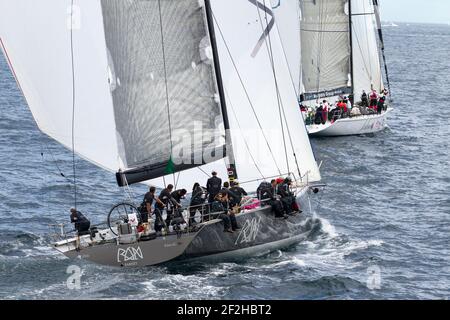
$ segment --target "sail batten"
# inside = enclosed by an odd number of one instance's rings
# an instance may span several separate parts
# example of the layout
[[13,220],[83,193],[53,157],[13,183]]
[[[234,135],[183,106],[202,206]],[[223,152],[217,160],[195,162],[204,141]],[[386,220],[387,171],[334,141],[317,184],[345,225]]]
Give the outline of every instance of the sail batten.
[[349,93],[350,55],[351,55],[349,29],[348,2],[344,0],[303,0],[302,5],[301,35],[302,67],[304,89],[303,92],[305,100],[313,100],[319,98],[335,96],[344,93]]
[[[124,148],[124,165],[134,172],[147,172],[141,178],[151,179],[162,175],[161,170],[173,159],[180,162],[174,168],[174,172],[206,163],[203,155],[206,148],[215,149],[224,147],[224,129],[219,131],[223,120],[217,94],[217,87],[211,57],[207,57],[210,49],[209,37],[204,14],[204,7],[200,6],[201,2],[194,0],[168,1],[148,0],[136,1],[102,0],[102,6],[104,19],[107,48],[112,58],[115,82],[119,84],[113,88],[112,92],[117,130],[117,134]],[[191,162],[193,158],[201,161]],[[194,139],[201,142],[195,144]],[[159,168],[152,172],[151,168]]]

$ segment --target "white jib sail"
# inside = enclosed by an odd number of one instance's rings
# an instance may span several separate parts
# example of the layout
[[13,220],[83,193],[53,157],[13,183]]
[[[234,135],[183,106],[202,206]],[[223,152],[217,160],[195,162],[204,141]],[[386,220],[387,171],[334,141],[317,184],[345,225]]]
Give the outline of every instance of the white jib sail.
[[299,0],[271,0],[272,7],[274,12],[278,29],[282,42],[285,54],[289,67],[293,83],[297,93],[299,95],[302,89],[301,68],[301,34],[300,25],[301,17],[300,4]]
[[372,0],[352,0],[352,18],[353,52],[353,63],[354,85],[355,100],[358,100],[364,89],[368,93],[372,88],[380,92],[383,88],[382,77],[376,31],[376,24],[373,4]]
[[300,110],[281,42],[270,1],[238,0],[229,1],[213,0],[212,6],[222,74],[226,95],[226,102],[233,139],[234,151],[240,181],[255,181],[251,184],[253,188],[262,180],[292,172],[298,177],[298,168],[301,175],[308,175],[309,181],[320,181],[320,173],[311,146]]

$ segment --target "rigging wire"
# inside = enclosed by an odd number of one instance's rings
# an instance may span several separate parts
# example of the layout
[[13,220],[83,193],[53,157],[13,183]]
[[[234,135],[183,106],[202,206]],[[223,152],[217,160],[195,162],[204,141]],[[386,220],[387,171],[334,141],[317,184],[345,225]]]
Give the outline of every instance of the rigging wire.
[[[300,78],[298,79],[299,83],[298,81],[299,88],[296,87],[296,84],[294,80],[292,72],[290,66],[289,69],[289,73],[292,84],[294,88],[295,93],[297,98],[297,100],[300,94],[299,89],[300,91],[301,75],[301,71],[300,74]],[[287,55],[283,41],[280,41],[281,45],[282,51],[284,55],[286,61],[289,66],[289,60],[287,56]],[[278,33],[279,38],[281,39],[281,34],[279,28],[276,28]],[[279,4],[277,7],[276,7],[272,9],[278,8]],[[299,30],[298,30],[299,32],[301,31]]]
[[[263,179],[265,179],[264,175],[257,164],[255,158],[254,158],[249,146],[248,142],[244,135],[242,135],[242,138],[246,146],[246,148],[257,170],[260,174]],[[242,131],[242,129],[236,113],[230,98],[226,89],[224,90],[229,102],[228,104],[230,107],[237,123],[239,129],[241,133]]]
[[369,79],[371,80],[372,78],[370,74],[370,69],[368,68],[366,59],[364,58],[363,51],[358,35],[355,31],[354,34],[357,41],[358,47],[361,53],[362,58],[364,65],[364,67],[366,71],[366,73]]
[[[56,159],[55,158],[47,143],[45,143],[45,146],[47,150],[51,157],[51,159],[55,166],[58,171],[59,175],[60,176],[64,178],[69,182],[72,183],[73,181],[66,176],[62,171],[59,166]],[[41,152],[41,156],[44,161],[45,161],[44,155],[45,155],[43,148],[42,148]],[[50,170],[48,172],[52,174]]]
[[[290,132],[289,127],[284,108],[280,93],[276,74],[275,65],[273,57],[273,51],[270,33],[268,33],[267,37],[270,41],[265,40],[266,47],[268,51],[269,59],[270,59],[277,93],[278,101],[283,137],[288,172],[290,175],[290,167],[288,158],[288,154],[286,141],[284,131],[283,120],[280,115],[282,114],[285,122],[288,135],[290,142],[298,173],[301,179],[301,172],[299,166],[297,157],[293,143],[293,140]],[[258,14],[260,18],[262,28],[264,31],[264,26],[262,23],[262,19],[258,8]],[[268,24],[267,10],[265,12],[265,16],[266,24]]]
[[[287,167],[287,171],[290,172],[289,160],[288,156],[285,132],[282,114],[281,98],[274,64],[272,46],[271,41],[270,32],[267,32],[267,37],[264,38],[264,42],[265,42],[268,53],[269,59],[271,64],[277,97],[277,101],[279,113],[281,128],[283,139],[283,144],[285,151],[285,158]],[[256,8],[259,18],[261,26],[263,32],[265,31],[269,24],[266,10],[264,10],[265,14],[265,20],[266,24],[264,27],[263,20],[261,16],[259,5]],[[265,0],[264,1],[264,6],[266,6]],[[266,40],[269,39],[269,41]]]
[[257,122],[260,130],[264,138],[269,151],[276,167],[280,175],[282,174],[274,155],[265,133],[263,129],[252,102],[249,94],[246,88],[242,78],[232,54],[230,49],[227,43],[223,33],[217,20],[213,12],[212,14],[213,18],[218,28],[219,32],[219,33],[224,43],[228,53],[231,61],[238,77],[241,85],[243,89],[248,101]]
[[73,174],[74,196],[74,207],[77,211],[77,182],[76,173],[75,150],[75,117],[76,97],[75,74],[74,50],[73,38],[74,20],[74,0],[71,0],[71,16],[70,37],[71,59],[72,81],[72,166]]
[[[286,116],[283,103],[281,97],[276,76],[274,58],[273,60],[273,55],[270,32],[268,36],[270,46],[271,60],[272,67],[274,75],[275,82],[277,87],[277,91],[280,101],[280,105],[285,123],[286,123],[286,127],[292,151],[296,165],[297,170],[300,178],[301,180],[301,173],[297,157],[294,146],[293,141]],[[284,49],[282,43],[281,38],[280,36],[280,41],[283,52],[284,52]],[[290,175],[290,169],[288,163],[288,172]],[[289,66],[287,60],[286,61],[288,70],[289,70]],[[267,21],[267,11],[266,13],[266,23]],[[287,157],[287,147],[285,150]],[[296,92],[295,87],[294,85],[294,92]]]
[[[168,87],[167,70],[166,59],[165,46],[164,35],[163,24],[162,15],[161,0],[158,0],[159,13],[160,23],[161,39],[163,60],[164,74],[165,83],[166,91],[167,106],[168,124],[169,129],[170,149],[170,160],[168,161],[172,161],[173,143],[172,130],[171,121],[170,110],[169,91]],[[174,183],[176,180],[175,173],[173,173],[173,177]]]

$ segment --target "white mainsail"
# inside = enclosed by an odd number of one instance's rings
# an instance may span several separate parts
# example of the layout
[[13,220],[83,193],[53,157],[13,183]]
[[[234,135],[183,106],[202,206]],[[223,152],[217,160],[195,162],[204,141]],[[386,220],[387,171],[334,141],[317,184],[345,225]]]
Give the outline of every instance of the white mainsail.
[[314,100],[318,98],[331,97],[336,96],[344,92],[350,94],[349,74],[350,76],[350,57],[351,53],[350,44],[348,5],[348,0],[303,0],[301,3],[302,12],[301,29],[301,41],[302,63],[304,90],[305,100]]
[[[174,149],[193,146],[188,158],[193,157],[209,148],[216,150],[224,147],[225,139],[216,73],[210,52],[211,48],[204,10],[204,1],[192,0],[163,1],[153,0],[16,0],[13,6],[9,0],[0,0],[0,37],[2,45],[30,108],[41,130],[85,159],[113,172],[145,168],[147,176],[156,176],[148,183],[160,186],[171,183],[189,190],[195,182],[203,182],[214,169],[225,179],[227,175],[226,156],[201,161],[195,165],[175,167],[172,174],[161,177],[165,165],[170,164]],[[308,174],[309,182],[320,180],[320,175],[297,103],[296,96],[276,25],[272,22],[270,1],[232,1],[212,0],[214,22],[234,151],[239,179],[247,189],[254,190],[260,180],[293,172],[296,176]],[[186,134],[198,137],[198,122],[206,136],[201,136],[203,143],[182,139],[181,135]],[[249,134],[259,135],[259,139],[251,140]],[[208,140],[212,135],[220,137],[214,140]]]
[[373,0],[352,0],[352,27],[353,49],[353,76],[355,100],[360,96],[363,90],[367,92],[373,88],[379,92],[384,89],[382,77],[380,59],[376,33],[377,27],[375,13],[373,4]]

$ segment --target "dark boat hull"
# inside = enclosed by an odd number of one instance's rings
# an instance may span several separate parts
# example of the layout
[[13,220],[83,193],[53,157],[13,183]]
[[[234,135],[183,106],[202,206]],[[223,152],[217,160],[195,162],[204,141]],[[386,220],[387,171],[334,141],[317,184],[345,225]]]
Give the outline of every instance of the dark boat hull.
[[223,224],[219,222],[209,225],[202,229],[186,249],[184,253],[179,259],[234,257],[244,256],[266,250],[268,251],[288,246],[305,238],[309,235],[310,231],[314,229],[314,219],[309,218],[302,214],[297,214],[286,219],[282,218],[275,218],[269,206],[261,209],[236,216],[240,229],[232,234],[223,231]]
[[[121,244],[115,241],[103,244],[89,244],[79,249],[75,248],[74,242],[64,242],[56,248],[70,258],[83,258],[99,264],[121,267],[139,267],[162,264],[171,261],[198,259],[225,259],[239,257],[247,257],[254,254],[283,248],[305,239],[321,222],[317,219],[310,217],[310,213],[299,213],[286,219],[282,218],[276,218],[269,205],[239,214],[236,217],[240,230],[233,233],[224,232],[224,226],[221,220],[213,220],[201,225],[200,229],[195,232],[167,236],[148,241],[140,241],[130,244]],[[307,191],[297,200],[302,208],[307,208]]]

